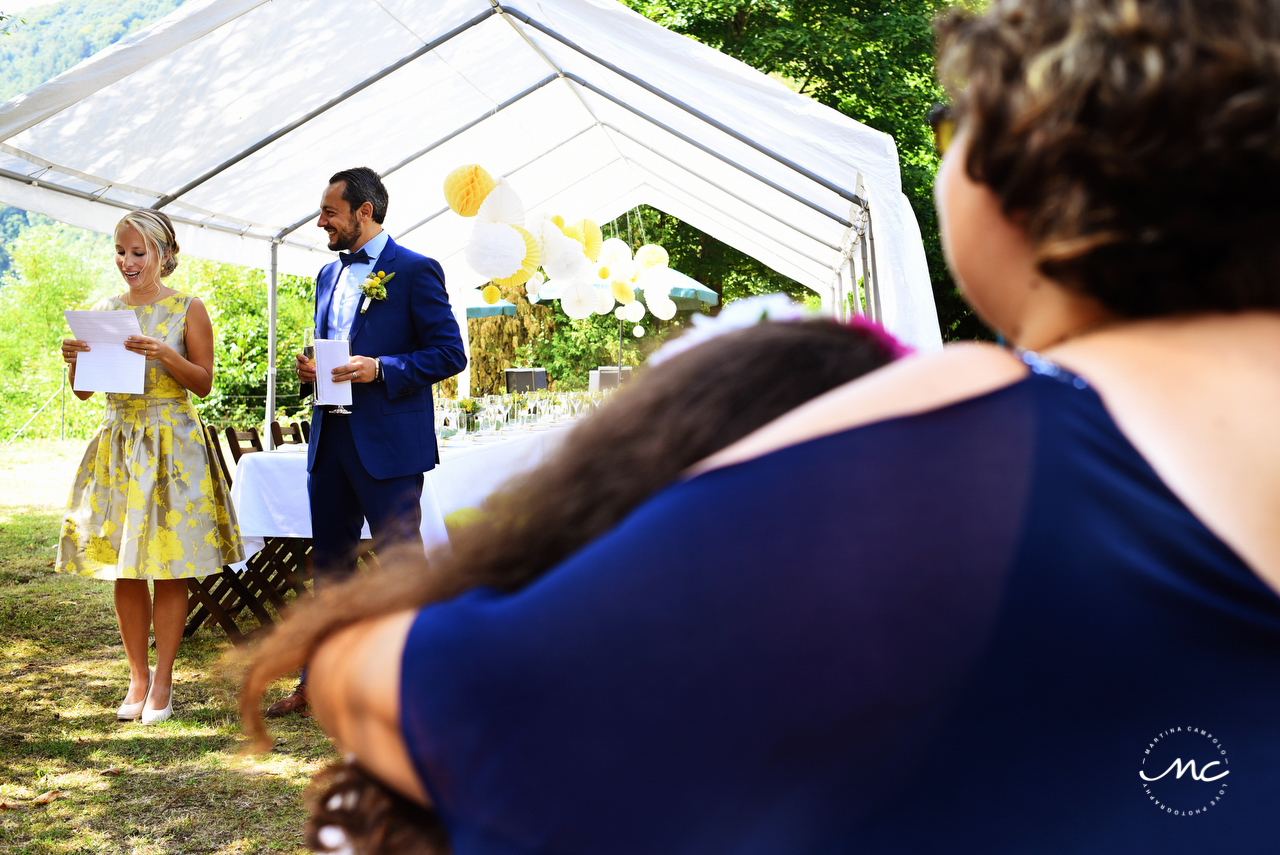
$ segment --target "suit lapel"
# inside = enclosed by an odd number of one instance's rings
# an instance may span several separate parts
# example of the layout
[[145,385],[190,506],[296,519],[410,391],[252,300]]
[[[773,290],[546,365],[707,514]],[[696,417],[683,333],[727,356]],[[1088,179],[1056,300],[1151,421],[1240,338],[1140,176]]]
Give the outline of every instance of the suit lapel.
[[[394,263],[397,247],[389,235],[385,245],[375,264],[375,270],[385,272],[389,275],[395,272]],[[350,332],[350,339],[353,343],[363,326],[366,313],[359,312],[359,306],[363,305],[365,297],[361,296],[357,304],[357,311]],[[389,287],[394,287],[398,284],[402,284],[393,279]]]
[[336,285],[342,269],[340,262],[334,262],[322,269],[318,282],[317,307],[317,316],[314,320],[318,338],[329,339],[328,320],[332,301],[336,290]]

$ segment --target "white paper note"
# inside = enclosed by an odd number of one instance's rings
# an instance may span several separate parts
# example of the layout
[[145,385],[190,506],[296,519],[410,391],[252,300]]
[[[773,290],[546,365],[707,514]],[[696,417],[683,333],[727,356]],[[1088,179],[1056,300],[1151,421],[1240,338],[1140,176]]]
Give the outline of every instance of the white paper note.
[[347,381],[335,383],[332,378],[332,370],[350,362],[350,342],[346,340],[325,340],[314,340],[317,378],[315,388],[315,403],[323,405],[348,405],[352,403],[351,381]]
[[129,335],[143,335],[135,312],[131,310],[109,311],[67,311],[63,312],[75,338],[90,345],[90,351],[78,353],[76,361],[76,374],[72,389],[79,391],[144,394],[146,355],[128,351],[123,344]]

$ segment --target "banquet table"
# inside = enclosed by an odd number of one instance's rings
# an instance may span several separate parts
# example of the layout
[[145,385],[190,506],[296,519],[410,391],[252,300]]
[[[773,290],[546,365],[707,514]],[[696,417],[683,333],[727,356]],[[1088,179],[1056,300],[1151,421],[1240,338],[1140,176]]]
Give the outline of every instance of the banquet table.
[[[556,425],[544,430],[527,430],[458,443],[446,442],[440,449],[440,463],[425,475],[421,502],[422,516],[421,532],[427,551],[448,543],[444,517],[460,508],[477,507],[507,480],[538,465],[562,439],[569,425]],[[262,549],[267,538],[311,538],[311,525],[307,489],[306,446],[290,445],[271,451],[242,455],[236,467],[230,491],[248,556]],[[361,536],[370,537],[367,522]]]

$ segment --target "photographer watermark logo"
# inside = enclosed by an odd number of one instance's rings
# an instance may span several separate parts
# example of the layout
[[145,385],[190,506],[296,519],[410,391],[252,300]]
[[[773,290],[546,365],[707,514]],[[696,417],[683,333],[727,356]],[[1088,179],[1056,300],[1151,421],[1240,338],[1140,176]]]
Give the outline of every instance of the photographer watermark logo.
[[1161,811],[1174,816],[1195,816],[1207,812],[1221,801],[1228,789],[1229,763],[1227,753],[1217,736],[1197,727],[1176,727],[1162,732],[1151,740],[1144,753],[1139,775],[1146,797]]

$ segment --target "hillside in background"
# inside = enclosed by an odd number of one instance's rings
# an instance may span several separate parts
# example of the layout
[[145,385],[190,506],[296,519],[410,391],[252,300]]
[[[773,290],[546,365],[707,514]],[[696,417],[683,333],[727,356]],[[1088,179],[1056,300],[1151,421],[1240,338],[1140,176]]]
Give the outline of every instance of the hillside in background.
[[63,2],[29,8],[17,14],[26,22],[8,25],[9,35],[0,38],[0,101],[6,100],[38,85],[68,69],[123,37],[165,16],[182,4],[183,0],[67,0]]

